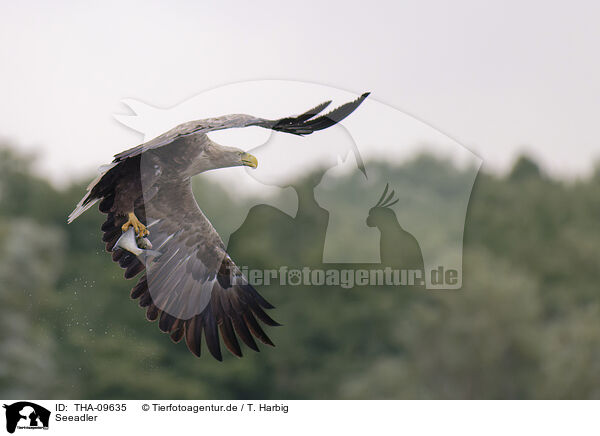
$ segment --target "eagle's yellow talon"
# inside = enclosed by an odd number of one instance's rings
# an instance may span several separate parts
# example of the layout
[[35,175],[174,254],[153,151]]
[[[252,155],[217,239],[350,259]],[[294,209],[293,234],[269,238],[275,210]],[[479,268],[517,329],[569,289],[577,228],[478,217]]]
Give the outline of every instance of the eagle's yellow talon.
[[133,227],[136,234],[139,239],[145,236],[149,235],[149,232],[144,224],[140,222],[133,212],[129,212],[128,215],[128,220],[122,227],[123,232],[127,231],[131,227]]

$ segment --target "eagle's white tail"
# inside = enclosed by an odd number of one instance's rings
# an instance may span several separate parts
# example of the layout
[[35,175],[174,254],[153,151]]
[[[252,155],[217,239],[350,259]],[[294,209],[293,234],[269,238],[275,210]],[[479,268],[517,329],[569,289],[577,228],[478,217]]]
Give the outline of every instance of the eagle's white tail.
[[90,208],[100,200],[100,198],[90,198],[91,192],[94,187],[110,169],[114,168],[119,162],[113,162],[113,163],[106,165],[101,166],[99,169],[100,175],[88,185],[86,194],[77,205],[75,209],[71,213],[68,217],[67,223],[70,223]]

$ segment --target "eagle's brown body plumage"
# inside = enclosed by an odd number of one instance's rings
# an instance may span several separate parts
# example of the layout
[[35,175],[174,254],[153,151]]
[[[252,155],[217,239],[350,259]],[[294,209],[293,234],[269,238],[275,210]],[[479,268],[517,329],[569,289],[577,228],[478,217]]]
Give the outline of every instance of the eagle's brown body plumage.
[[[169,334],[174,343],[185,338],[187,346],[195,355],[200,356],[202,335],[211,354],[218,360],[222,359],[219,334],[227,348],[236,356],[243,356],[238,337],[251,349],[258,351],[255,338],[268,345],[274,345],[258,322],[271,326],[279,325],[264,310],[274,308],[247,281],[226,252],[221,238],[198,206],[192,192],[190,179],[193,175],[212,169],[242,165],[256,165],[255,158],[238,149],[218,145],[208,138],[206,132],[235,127],[257,126],[299,135],[304,135],[329,127],[349,115],[369,94],[365,94],[356,100],[341,106],[326,115],[315,118],[330,102],[322,104],[297,117],[271,121],[246,115],[234,115],[185,123],[148,142],[116,155],[115,159],[89,187],[86,195],[69,218],[70,222],[97,202],[106,219],[101,228],[106,249],[125,271],[125,279],[144,273],[130,293],[146,311],[147,320],[158,321],[160,330]],[[149,240],[160,255],[154,258],[139,257],[117,244],[123,233],[123,227],[131,213],[150,231]]]

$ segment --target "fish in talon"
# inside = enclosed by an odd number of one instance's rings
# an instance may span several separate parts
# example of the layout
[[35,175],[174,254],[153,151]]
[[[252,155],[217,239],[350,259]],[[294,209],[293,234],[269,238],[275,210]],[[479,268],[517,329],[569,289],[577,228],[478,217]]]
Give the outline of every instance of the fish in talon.
[[161,255],[161,252],[151,249],[152,245],[147,238],[137,239],[133,227],[131,227],[126,231],[125,231],[117,241],[113,250],[119,248],[123,249],[135,255],[145,263],[149,258],[156,258]]

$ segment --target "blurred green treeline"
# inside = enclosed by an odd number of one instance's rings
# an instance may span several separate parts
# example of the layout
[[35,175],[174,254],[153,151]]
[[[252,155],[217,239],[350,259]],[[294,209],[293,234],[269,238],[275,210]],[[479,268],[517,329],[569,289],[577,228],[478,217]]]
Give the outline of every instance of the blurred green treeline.
[[[30,158],[4,145],[0,152],[0,397],[11,398],[244,399],[469,398],[600,398],[600,176],[569,182],[548,178],[529,158],[521,158],[505,178],[480,172],[470,202],[465,230],[463,290],[455,291],[401,291],[385,288],[362,288],[258,289],[278,308],[269,313],[285,326],[268,330],[277,347],[261,347],[261,354],[248,350],[242,360],[228,355],[221,364],[207,355],[197,358],[145,320],[144,313],[128,295],[136,281],[123,279],[123,272],[104,251],[99,228],[104,217],[94,209],[67,226],[66,217],[84,193],[84,182],[59,190],[34,171]],[[380,162],[381,184],[445,172],[461,178],[461,170],[442,160],[423,155],[397,169]],[[259,266],[274,261],[267,256],[293,255],[294,246],[261,229],[261,245],[253,260]],[[222,204],[223,219],[227,219],[227,201],[235,201],[219,187],[198,179],[196,188],[205,202]]]

